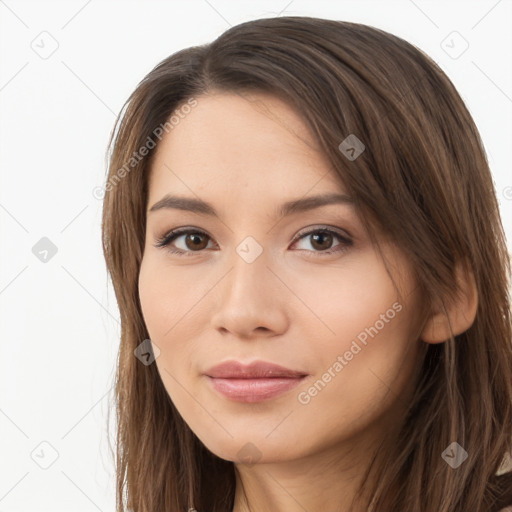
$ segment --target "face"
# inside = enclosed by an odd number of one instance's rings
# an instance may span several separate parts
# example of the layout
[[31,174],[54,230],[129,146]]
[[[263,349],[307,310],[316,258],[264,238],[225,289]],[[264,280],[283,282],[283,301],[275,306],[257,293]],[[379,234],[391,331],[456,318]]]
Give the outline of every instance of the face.
[[[197,105],[162,138],[151,167],[145,248],[138,283],[144,319],[151,339],[160,352],[155,362],[166,390],[183,418],[208,449],[226,460],[264,462],[298,459],[349,442],[394,420],[397,400],[410,386],[418,356],[419,304],[409,264],[401,252],[383,239],[381,243],[394,283],[370,240],[350,199],[297,113],[280,100],[262,93],[249,96],[225,93],[197,97]],[[346,196],[328,204],[300,203],[287,211],[280,210],[285,203],[320,196]],[[252,374],[250,364],[256,362],[273,363],[296,373],[264,367]],[[244,365],[217,372],[211,368],[229,360]],[[191,200],[187,201],[160,201],[167,195]],[[192,200],[209,204],[194,210]]]

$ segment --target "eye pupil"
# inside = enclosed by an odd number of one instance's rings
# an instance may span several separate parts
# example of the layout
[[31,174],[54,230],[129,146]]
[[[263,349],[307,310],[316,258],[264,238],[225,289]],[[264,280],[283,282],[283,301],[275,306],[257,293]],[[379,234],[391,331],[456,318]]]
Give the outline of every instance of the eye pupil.
[[[313,241],[312,245],[318,249],[329,249],[332,244],[332,238],[333,238],[331,234],[323,232],[312,235]],[[327,245],[325,245],[325,240],[327,240]],[[318,247],[317,245],[319,240],[320,240],[319,245]]]

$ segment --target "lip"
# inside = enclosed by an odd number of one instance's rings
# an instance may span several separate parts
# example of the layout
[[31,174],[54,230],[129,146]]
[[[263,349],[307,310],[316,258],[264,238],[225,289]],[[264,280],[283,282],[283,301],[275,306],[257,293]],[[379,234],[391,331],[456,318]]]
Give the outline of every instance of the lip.
[[294,370],[275,364],[263,361],[255,361],[247,366],[237,361],[227,361],[211,368],[204,373],[215,390],[229,399],[241,402],[258,402],[271,399],[299,385],[308,374],[302,371]]
[[307,375],[305,372],[294,370],[273,363],[262,361],[255,361],[247,365],[236,361],[227,361],[214,366],[203,373],[212,378],[234,379],[246,379],[269,378],[283,377],[284,378],[295,378]]

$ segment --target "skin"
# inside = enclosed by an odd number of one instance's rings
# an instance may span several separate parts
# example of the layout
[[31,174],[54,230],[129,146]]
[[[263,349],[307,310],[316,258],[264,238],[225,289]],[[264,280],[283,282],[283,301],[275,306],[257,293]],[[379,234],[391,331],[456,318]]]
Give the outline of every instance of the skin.
[[[216,208],[218,217],[166,208],[147,213],[146,239],[139,279],[140,302],[150,338],[161,352],[155,361],[166,389],[183,418],[207,448],[220,457],[235,462],[237,483],[234,512],[261,511],[346,510],[373,450],[397,424],[416,375],[422,333],[429,332],[429,342],[435,342],[431,324],[426,325],[419,316],[421,301],[406,257],[382,237],[380,242],[402,296],[401,300],[376,248],[372,245],[352,204],[334,204],[284,217],[273,215],[277,207],[288,200],[334,192],[347,193],[319,150],[299,115],[284,102],[265,94],[245,95],[214,93],[197,98],[198,104],[160,141],[150,173],[148,210],[167,193],[206,200]],[[257,359],[271,362],[309,374],[300,386],[266,402],[243,403],[231,401],[213,390],[203,372],[217,363],[232,359],[248,363]],[[355,356],[306,404],[298,400],[350,347],[360,333],[374,324],[397,302],[401,308]],[[202,250],[197,250],[183,234],[170,244],[192,255],[174,255],[165,247],[155,247],[157,239],[180,226],[207,232]],[[334,237],[326,250],[344,247],[343,251],[323,256],[311,234],[295,240],[299,232],[328,227],[351,237],[351,246]],[[248,235],[254,238],[264,251],[250,264],[235,250]],[[253,463],[242,463],[242,456],[252,456]]]

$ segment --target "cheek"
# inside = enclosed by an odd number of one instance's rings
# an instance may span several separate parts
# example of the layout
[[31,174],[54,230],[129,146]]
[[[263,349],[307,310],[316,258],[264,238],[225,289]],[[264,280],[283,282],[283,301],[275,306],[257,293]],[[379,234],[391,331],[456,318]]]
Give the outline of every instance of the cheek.
[[[314,378],[302,389],[304,393],[298,401],[311,411],[328,416],[337,426],[346,419],[353,422],[349,429],[357,424],[361,427],[365,420],[380,414],[389,406],[387,399],[396,398],[411,379],[419,344],[414,337],[411,320],[414,308],[409,296],[407,303],[401,303],[391,280],[383,268],[376,265],[367,265],[361,272],[352,267],[349,272],[340,272],[335,279],[325,280],[317,279],[314,287],[311,282],[304,284],[304,293],[308,290],[309,303],[327,328],[321,328],[325,336],[315,338],[320,341],[313,352],[308,346],[309,360],[314,362]],[[312,315],[308,324],[322,327]]]
[[145,323],[151,339],[156,342],[160,337],[165,328],[165,320],[166,300],[168,300],[168,294],[164,295],[162,284],[158,278],[158,272],[155,271],[155,266],[151,264],[151,259],[145,256],[142,261],[139,276],[138,286],[140,303]]
[[199,301],[204,293],[201,286],[202,278],[192,281],[178,268],[168,268],[162,261],[160,255],[146,255],[142,262],[139,275],[139,295],[142,311],[147,328],[156,343],[157,339],[166,344],[171,342],[176,332],[192,324],[189,320],[194,314],[194,304]]
[[184,339],[183,326],[190,325],[180,319],[185,320],[188,300],[183,300],[182,283],[173,279],[170,272],[166,272],[158,267],[158,262],[149,257],[145,256],[142,262],[139,275],[139,296],[145,324],[150,338],[160,351],[155,363],[166,391],[173,402],[180,412],[187,414],[190,407],[190,400],[187,401],[187,396],[182,387],[184,384],[188,389],[189,385],[185,380],[191,373],[190,365],[192,348],[189,343],[179,342]]
[[[398,318],[402,311],[398,315],[378,331],[360,329],[355,326],[350,327],[351,332],[337,342],[323,345],[322,355],[315,366],[315,373],[306,385],[298,391],[296,420],[308,431],[311,438],[322,438],[321,444],[327,446],[342,438],[349,438],[359,433],[382,418],[398,418],[392,410],[404,402],[401,398],[414,378],[415,353],[413,349],[416,345],[413,340],[409,339],[404,317]],[[367,334],[366,338],[349,335],[356,331]],[[340,335],[344,327],[340,323],[338,326]],[[318,418],[313,422],[307,419]],[[314,434],[319,431],[321,435]]]
[[350,348],[351,342],[357,337],[362,344],[369,339],[384,338],[397,328],[397,321],[403,317],[404,306],[398,302],[398,295],[389,276],[373,255],[362,255],[347,260],[337,268],[319,268],[314,272],[304,272],[300,279],[289,275],[288,280],[294,283],[294,291],[299,298],[303,298],[310,311],[299,316],[295,314],[294,320],[311,334],[314,328],[324,339],[323,345],[329,353],[336,352],[342,353]]
[[[170,375],[176,376],[180,381],[192,374],[191,364],[198,349],[197,342],[203,329],[196,316],[200,310],[199,303],[205,292],[201,286],[194,286],[193,282],[178,269],[167,269],[158,258],[149,256],[142,261],[139,276],[139,296],[145,324],[150,338],[160,348],[160,356],[155,360],[163,380],[169,391],[174,388],[173,380]],[[196,283],[202,283],[206,288],[207,280],[198,279]]]

